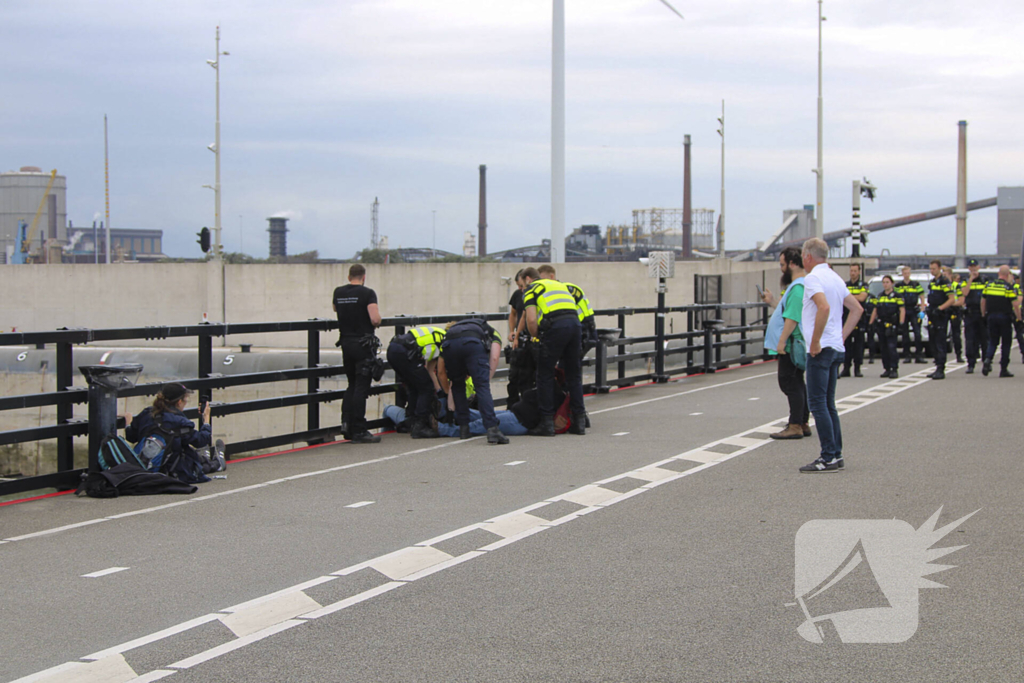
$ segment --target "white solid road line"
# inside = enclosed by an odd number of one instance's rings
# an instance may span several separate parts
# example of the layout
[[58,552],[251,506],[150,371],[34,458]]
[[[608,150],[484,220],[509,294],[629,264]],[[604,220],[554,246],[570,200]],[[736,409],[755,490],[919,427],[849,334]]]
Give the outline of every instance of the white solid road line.
[[81,575],[81,578],[98,578],[130,569],[127,567],[112,567],[107,569],[102,570],[83,575]]
[[643,400],[595,411],[589,411],[590,416],[614,411],[678,397],[722,387],[729,386],[766,377],[774,377],[778,374],[773,372],[758,375],[711,385],[699,387],[685,391]]
[[[301,624],[338,611],[398,588],[411,582],[465,562],[596,511],[601,510],[650,490],[695,474],[774,442],[765,433],[784,417],[703,446],[527,506],[437,537],[428,541],[395,551],[223,610],[218,614],[204,616],[84,658],[87,661],[104,656],[103,662],[143,644],[148,644],[214,619],[230,618],[230,614],[274,602],[259,612],[261,629],[147,674],[153,680],[165,677],[165,670],[189,668]],[[371,569],[392,578],[391,582],[322,607],[300,591],[364,569]],[[922,371],[836,401],[840,414],[846,414],[929,382]],[[486,530],[504,538],[454,558],[430,545],[477,529]],[[549,521],[528,513],[556,502],[573,500],[589,506],[555,520]],[[648,481],[644,485],[621,494],[599,485],[626,478]],[[692,460],[695,453],[706,454],[708,460],[697,460],[702,464],[678,473],[660,466],[676,460]],[[34,681],[79,667],[85,663],[80,660],[55,667],[18,681]],[[713,453],[707,449],[720,444],[730,444],[739,448],[730,454]],[[276,624],[265,624],[269,619],[284,619]],[[964,366],[951,366],[946,369],[952,371]],[[305,613],[295,613],[309,608]]]

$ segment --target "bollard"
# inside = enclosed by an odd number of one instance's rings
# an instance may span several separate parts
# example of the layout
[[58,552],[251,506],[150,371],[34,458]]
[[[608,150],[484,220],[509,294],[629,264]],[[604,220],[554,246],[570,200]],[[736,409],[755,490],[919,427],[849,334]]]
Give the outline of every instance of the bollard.
[[143,368],[142,364],[125,364],[108,366],[100,365],[83,366],[79,368],[89,384],[88,395],[88,443],[89,471],[95,472],[100,470],[98,456],[101,444],[105,438],[117,432],[117,394],[120,389],[132,388]]
[[703,353],[705,374],[713,374],[718,369],[714,358],[714,336],[715,328],[725,322],[720,319],[703,320],[704,338],[704,346]]
[[608,367],[607,356],[607,344],[617,339],[622,330],[615,328],[601,328],[596,331],[598,340],[596,345],[595,366],[595,392],[599,394],[609,393],[610,387],[607,383],[607,371]]

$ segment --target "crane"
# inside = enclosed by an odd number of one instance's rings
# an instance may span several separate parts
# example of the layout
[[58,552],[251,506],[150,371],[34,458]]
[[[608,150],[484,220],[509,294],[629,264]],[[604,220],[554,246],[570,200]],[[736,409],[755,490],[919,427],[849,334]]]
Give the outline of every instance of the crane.
[[57,170],[53,169],[50,174],[50,178],[30,227],[26,229],[26,225],[23,220],[19,222],[19,227],[17,244],[14,252],[13,259],[13,264],[24,264],[28,262],[30,246],[37,230],[40,217],[55,180]]

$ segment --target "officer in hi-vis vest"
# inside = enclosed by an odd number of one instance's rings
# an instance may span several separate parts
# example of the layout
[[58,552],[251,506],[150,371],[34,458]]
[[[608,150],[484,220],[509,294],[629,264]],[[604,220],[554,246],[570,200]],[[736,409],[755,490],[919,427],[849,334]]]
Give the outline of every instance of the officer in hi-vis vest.
[[538,436],[554,436],[554,398],[556,365],[561,360],[570,399],[571,419],[570,433],[585,435],[585,411],[582,386],[581,353],[581,328],[576,300],[564,284],[552,279],[543,279],[537,269],[527,267],[522,274],[527,287],[524,298],[528,329],[531,335],[540,339],[537,379],[538,401],[541,420],[538,426],[528,433]]
[[961,289],[964,305],[964,330],[967,364],[966,374],[973,374],[978,357],[984,357],[987,351],[988,343],[988,335],[987,324],[982,313],[981,304],[985,283],[980,274],[979,262],[975,259],[971,259],[968,263],[969,274]]
[[404,334],[395,336],[388,347],[387,358],[398,379],[406,388],[408,399],[407,417],[411,437],[415,439],[426,438],[438,438],[436,427],[430,425],[431,403],[435,392],[443,390],[436,371],[437,363],[445,336],[445,328],[437,326],[417,326]]
[[877,326],[880,349],[884,371],[880,377],[894,379],[898,378],[899,356],[897,345],[898,332],[907,318],[903,297],[895,292],[893,276],[885,275],[883,279],[883,292],[874,298],[875,305],[871,315],[870,324]]

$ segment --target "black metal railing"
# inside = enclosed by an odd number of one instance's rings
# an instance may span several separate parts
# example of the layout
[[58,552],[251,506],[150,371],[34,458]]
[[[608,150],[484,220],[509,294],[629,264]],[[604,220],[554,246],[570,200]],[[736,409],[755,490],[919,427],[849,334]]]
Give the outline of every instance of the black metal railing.
[[[0,496],[47,488],[76,488],[86,468],[74,468],[74,438],[88,435],[88,420],[74,418],[73,406],[88,402],[88,389],[74,386],[73,346],[101,342],[196,338],[199,377],[181,382],[198,393],[201,401],[210,401],[212,418],[286,407],[307,406],[305,430],[233,442],[226,446],[228,456],[298,443],[318,444],[341,434],[341,425],[321,426],[319,404],[344,398],[345,390],[321,390],[320,379],[344,374],[343,366],[320,363],[321,334],[338,328],[337,320],[314,319],[305,321],[258,323],[208,323],[180,326],[100,329],[62,329],[54,331],[0,334],[0,346],[55,346],[56,364],[56,392],[0,397],[0,411],[56,406],[56,424],[0,432],[0,446],[55,439],[57,444],[56,472],[0,481]],[[587,383],[588,391],[603,393],[615,386],[624,386],[646,381],[664,382],[674,375],[714,372],[730,365],[747,363],[763,358],[762,342],[767,320],[766,305],[749,303],[670,307],[604,309],[595,311],[599,319],[614,318],[618,328],[605,329],[593,358],[584,358],[583,365],[593,369],[593,380]],[[225,375],[213,373],[213,340],[218,337],[306,331],[306,367],[275,371]],[[233,402],[213,402],[213,391],[234,387],[305,379],[305,393]],[[655,336],[623,337],[627,316],[654,315],[657,322],[674,313],[686,313],[687,331],[666,334],[664,324],[655,324]],[[495,321],[507,319],[507,313],[469,314],[435,316],[400,316],[384,319],[381,326],[393,328],[396,335],[416,325],[437,324],[473,317]],[[119,398],[157,394],[162,383],[147,383],[117,392]],[[628,374],[628,365],[653,360],[654,371]],[[373,385],[371,395],[396,392],[395,383]],[[738,324],[728,324],[722,316],[738,312]],[[723,349],[739,348],[739,354],[723,356]],[[198,418],[198,408],[185,410],[187,417]],[[370,428],[385,426],[385,420],[370,421]],[[609,377],[609,366],[617,367],[616,377]],[[500,368],[495,376],[507,376],[507,368]]]

